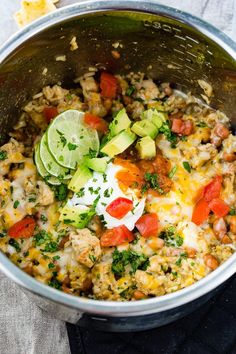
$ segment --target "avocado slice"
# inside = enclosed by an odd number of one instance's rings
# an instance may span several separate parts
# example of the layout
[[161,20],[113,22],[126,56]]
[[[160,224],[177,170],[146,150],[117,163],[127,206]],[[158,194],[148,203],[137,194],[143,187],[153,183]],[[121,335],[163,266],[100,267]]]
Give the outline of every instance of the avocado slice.
[[141,137],[149,136],[153,139],[157,136],[158,132],[158,129],[155,124],[153,124],[150,120],[146,119],[143,120],[135,122],[131,128],[132,131],[136,134]]
[[125,109],[124,107],[122,110],[121,109],[110,124],[109,126],[110,134],[111,137],[115,136],[120,133],[120,132],[129,128],[131,124],[131,121],[128,116]]
[[101,152],[106,154],[111,157],[115,157],[114,156],[119,154],[126,150],[136,139],[136,135],[130,131],[128,130],[123,130],[109,141],[105,144],[101,150]]
[[167,113],[161,112],[155,109],[149,109],[145,111],[142,114],[141,118],[143,119],[147,119],[149,120],[159,129],[162,125],[168,118],[168,117]]
[[64,224],[68,224],[72,225],[77,228],[81,229],[87,226],[88,223],[95,214],[95,213],[94,209],[81,205],[71,206],[67,204],[60,210],[60,215],[59,220],[63,222]]
[[147,136],[138,140],[137,144],[135,146],[141,159],[150,159],[156,156],[156,148],[155,141],[148,136]]
[[92,172],[89,170],[87,166],[79,166],[77,170],[73,176],[68,186],[69,189],[75,192],[79,192],[80,190],[92,176]]
[[110,159],[109,157],[103,157],[101,158],[96,158],[88,159],[85,163],[87,167],[97,172],[104,173],[107,167],[107,165]]

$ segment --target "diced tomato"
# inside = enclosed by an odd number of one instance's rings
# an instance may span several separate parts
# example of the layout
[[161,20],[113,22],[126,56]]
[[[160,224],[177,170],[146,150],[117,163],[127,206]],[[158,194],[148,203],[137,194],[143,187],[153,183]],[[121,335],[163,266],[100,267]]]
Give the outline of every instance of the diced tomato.
[[117,246],[121,244],[126,242],[130,242],[134,240],[134,236],[132,232],[128,230],[128,228],[124,225],[120,225],[122,226],[114,227],[116,228],[106,230],[101,237],[100,242],[102,247],[110,247]]
[[106,72],[102,72],[100,80],[101,96],[105,98],[115,98],[116,96],[118,86],[117,83],[117,79],[112,75]]
[[107,213],[108,213],[113,217],[117,219],[120,219],[124,217],[127,213],[133,209],[133,202],[126,198],[120,197],[116,199],[109,204],[106,209]]
[[226,127],[221,123],[217,123],[214,129],[214,133],[222,139],[226,139],[229,135],[230,132],[229,131],[227,127]]
[[203,196],[206,202],[210,202],[212,199],[219,198],[221,190],[222,182],[222,177],[220,176],[215,176],[212,181],[204,187]]
[[171,128],[172,132],[179,134],[181,134],[183,127],[183,123],[184,123],[182,119],[178,118],[174,118],[172,122],[172,126]]
[[56,107],[55,107],[49,106],[51,107],[45,107],[43,111],[43,112],[45,118],[48,123],[58,115],[58,111]]
[[193,221],[196,225],[200,225],[207,220],[208,216],[209,216],[210,210],[209,206],[207,202],[204,198],[201,198],[196,204],[193,211],[192,218],[192,223]]
[[219,198],[214,198],[216,199],[212,199],[209,203],[209,207],[214,213],[215,214],[219,217],[223,217],[227,215],[229,213],[230,209],[230,208],[223,200]]
[[35,220],[31,217],[25,217],[25,218],[11,226],[8,231],[8,235],[13,238],[28,238],[32,236],[35,228],[36,224]]
[[159,228],[159,222],[157,214],[153,213],[147,213],[149,214],[145,214],[139,218],[135,225],[138,230],[143,237],[147,238],[151,236],[156,236]]
[[180,135],[190,135],[193,131],[193,124],[190,120],[184,121],[183,120],[178,118],[174,118],[172,122],[172,129],[171,127],[172,132],[176,133]]
[[104,119],[90,113],[85,113],[84,117],[84,121],[86,124],[90,126],[90,128],[95,129],[100,132],[104,134],[107,132],[108,132],[108,124]]

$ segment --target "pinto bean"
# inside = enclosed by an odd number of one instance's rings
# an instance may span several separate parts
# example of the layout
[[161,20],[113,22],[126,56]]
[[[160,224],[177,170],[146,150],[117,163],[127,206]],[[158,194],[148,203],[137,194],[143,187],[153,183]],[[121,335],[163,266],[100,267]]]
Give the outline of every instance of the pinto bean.
[[222,139],[224,140],[225,139],[229,136],[230,132],[228,128],[226,127],[221,123],[217,123],[214,129],[214,133]]
[[213,270],[214,270],[219,266],[219,262],[218,261],[213,255],[209,254],[205,254],[204,257],[204,262],[206,266]]
[[66,236],[62,238],[58,246],[58,247],[60,250],[64,248],[65,244],[65,243],[69,241],[69,235],[66,235]]
[[225,222],[223,218],[219,218],[221,219],[217,219],[213,224],[213,230],[217,239],[222,240],[222,239],[225,235],[227,231],[226,223]]

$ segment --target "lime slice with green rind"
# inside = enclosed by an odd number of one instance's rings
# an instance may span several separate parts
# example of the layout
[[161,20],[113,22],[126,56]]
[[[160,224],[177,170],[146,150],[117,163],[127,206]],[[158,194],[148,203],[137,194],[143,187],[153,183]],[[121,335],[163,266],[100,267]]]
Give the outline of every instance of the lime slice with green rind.
[[46,180],[49,184],[54,185],[60,185],[61,183],[61,181],[57,178],[53,176],[51,176],[48,172],[44,167],[44,166],[40,157],[40,154],[39,145],[36,145],[34,155],[34,159],[37,169],[38,172],[41,177]]
[[66,168],[65,168],[58,164],[49,151],[47,141],[47,136],[48,135],[44,134],[41,139],[39,146],[40,153],[40,157],[45,169],[49,174],[53,176],[58,177],[61,179],[67,179],[72,177],[70,174],[70,170]]
[[99,149],[99,138],[96,130],[88,127],[83,121],[84,113],[77,110],[67,110],[56,117],[50,125],[47,131],[47,141],[49,150],[57,162],[57,163],[66,168],[75,169],[78,164],[82,163],[84,158],[91,150],[94,151],[96,156]]

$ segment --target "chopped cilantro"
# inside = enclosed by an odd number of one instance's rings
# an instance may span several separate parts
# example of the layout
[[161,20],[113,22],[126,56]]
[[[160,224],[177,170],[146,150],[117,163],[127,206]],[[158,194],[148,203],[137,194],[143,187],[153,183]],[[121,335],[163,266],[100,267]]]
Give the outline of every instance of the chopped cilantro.
[[183,164],[184,169],[189,173],[191,173],[191,168],[190,164],[186,161],[184,161]]
[[180,235],[176,233],[176,230],[174,226],[171,226],[164,230],[160,233],[159,237],[164,240],[166,245],[169,247],[179,247],[183,245],[183,239]]
[[15,209],[19,206],[20,202],[17,200],[16,200],[13,205],[14,210]]
[[48,218],[43,214],[42,213],[40,217],[41,221],[46,222],[48,221]]
[[0,153],[0,160],[2,161],[7,159],[7,152],[5,150],[1,150]]
[[177,266],[181,266],[182,262],[182,260],[187,258],[187,254],[185,253],[181,253],[178,259],[175,263]]
[[107,176],[104,172],[103,177],[103,181],[104,183],[107,182]]
[[30,256],[29,255],[29,251],[25,251],[27,252],[24,252],[24,257]]
[[150,188],[155,190],[159,192],[161,194],[165,193],[164,192],[160,186],[158,180],[158,175],[155,173],[151,173],[147,172],[146,174],[145,172],[144,178],[145,182],[147,182],[142,188],[142,193],[144,189],[145,191]]
[[125,289],[121,292],[118,294],[123,298],[127,298],[129,290],[129,288]]
[[66,185],[64,184],[62,184],[58,186],[53,186],[54,193],[57,200],[62,201],[66,199],[68,193],[68,189]]
[[109,198],[113,192],[113,188],[110,188],[110,191],[109,188],[105,190],[104,193],[104,197]]
[[83,197],[85,194],[84,188],[81,188],[79,192],[76,193],[77,197]]
[[65,138],[64,134],[57,129],[58,130],[56,130],[60,137],[60,140],[64,148],[66,146],[67,142],[66,138]]
[[72,99],[72,95],[70,93],[66,95],[66,97],[69,101],[70,100]]
[[69,142],[67,145],[67,146],[70,151],[75,150],[78,146],[75,144],[73,144]]
[[21,248],[18,242],[19,241],[14,240],[16,239],[10,238],[9,243],[9,244],[15,248],[17,252],[21,251]]
[[31,197],[27,200],[30,202],[35,202],[36,201],[36,197]]
[[51,258],[55,261],[60,259],[60,256],[58,255],[54,256]]
[[93,255],[89,254],[89,257],[92,262],[95,263],[97,258]]
[[56,268],[55,267],[54,263],[49,263],[48,266],[49,270],[50,269]]
[[60,290],[62,285],[61,282],[59,282],[56,278],[52,278],[48,283],[48,285],[56,289]]
[[183,141],[187,141],[187,137],[183,135],[183,136],[180,137],[180,140]]
[[208,126],[204,121],[201,121],[195,125],[198,127],[208,127]]
[[57,242],[51,241],[52,242],[48,242],[45,246],[44,251],[47,252],[52,252],[50,253],[55,252],[58,250],[58,246]]
[[7,234],[6,232],[1,232],[0,234],[0,238],[4,238]]
[[169,173],[168,175],[170,179],[171,178],[172,179],[175,174],[177,170],[177,166],[176,165],[174,166],[173,167]]
[[229,215],[233,216],[236,215],[236,209],[235,208],[231,208],[229,212]]
[[126,95],[129,96],[130,96],[134,93],[135,89],[135,87],[134,86],[130,86],[126,91]]
[[176,148],[177,140],[177,135],[171,131],[170,127],[170,123],[167,121],[162,124],[163,125],[159,128],[159,132],[165,135],[167,139],[171,144],[171,148]]
[[138,254],[137,252],[130,250],[125,250],[121,252],[119,252],[116,248],[112,255],[113,260],[112,262],[112,266],[111,268],[113,273],[118,276],[122,276],[125,272],[125,268],[129,263],[130,267],[131,265],[132,273],[135,273],[137,269],[146,270],[149,264],[149,258],[143,254]]
[[97,155],[97,151],[90,148],[89,150],[88,157],[91,158],[95,158]]
[[99,186],[97,189],[93,189],[93,187],[89,187],[88,189],[91,195],[92,194],[99,194],[99,192],[101,188]]
[[36,246],[39,246],[43,244],[51,238],[49,234],[44,230],[40,230],[36,235],[34,235],[33,239],[35,242]]

